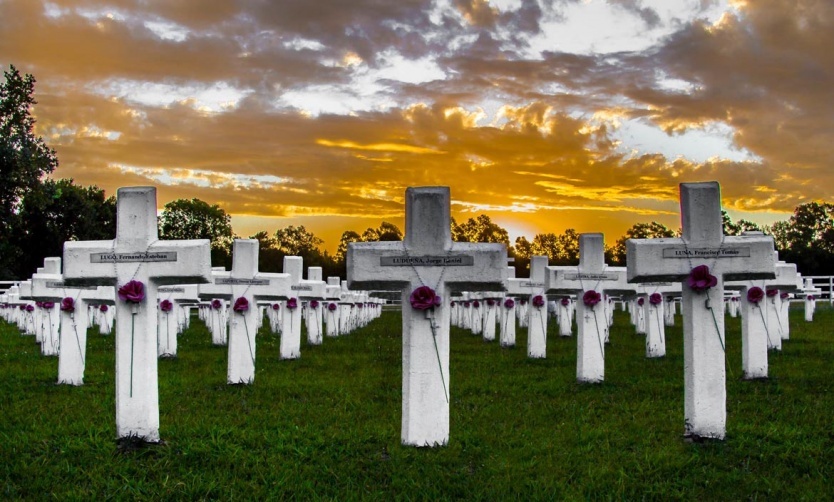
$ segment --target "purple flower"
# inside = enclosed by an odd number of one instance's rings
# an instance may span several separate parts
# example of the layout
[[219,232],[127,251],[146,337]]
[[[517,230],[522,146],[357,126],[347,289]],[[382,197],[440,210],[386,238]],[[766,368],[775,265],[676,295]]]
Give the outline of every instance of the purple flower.
[[280,309],[280,305],[279,303],[275,303],[270,307],[275,311],[276,311]]
[[524,305],[526,305],[528,303],[528,299],[526,298],[522,298],[521,300],[521,304]]
[[532,302],[533,306],[540,308],[544,306],[545,304],[545,300],[543,296],[541,295],[537,295],[533,297]]
[[131,303],[141,303],[145,297],[144,286],[142,282],[134,280],[132,280],[118,289],[118,295],[121,300]]
[[495,305],[495,301],[492,299],[487,299],[486,302],[487,302],[487,306],[491,306],[490,307]]
[[163,312],[170,312],[173,308],[173,303],[169,300],[165,299],[167,300],[162,300],[159,305],[160,310]]
[[334,311],[337,309],[337,304],[332,302],[330,303],[329,303],[327,307],[329,311],[333,312]]
[[433,289],[427,286],[422,286],[415,289],[411,294],[409,300],[412,307],[417,310],[428,310],[441,305],[441,299],[439,295],[437,295]]
[[291,310],[296,309],[298,306],[297,299],[295,298],[291,298],[286,301],[286,308],[290,309]]
[[359,303],[355,305],[357,306],[356,307],[360,309],[364,307],[364,304],[363,303]]
[[701,265],[693,268],[686,280],[687,285],[693,290],[700,293],[705,291],[717,285],[717,278],[710,274],[709,267],[705,265]]
[[218,299],[213,299],[211,302],[211,307],[214,309],[220,309],[223,305],[223,303]]
[[455,301],[451,301],[450,304],[451,307],[454,307],[456,305]]
[[601,295],[594,290],[588,290],[583,295],[583,302],[586,306],[593,307],[601,301]]
[[235,301],[232,309],[236,312],[244,312],[249,310],[249,304],[248,300],[244,297],[238,297]]
[[480,306],[480,302],[478,300],[474,300],[472,306],[473,304],[473,308],[479,308]]
[[789,297],[789,293],[785,292],[781,292],[780,294],[780,298],[783,300],[788,299]]
[[637,303],[638,306],[643,306],[645,302],[643,297],[639,297],[641,298],[638,298]]
[[36,301],[35,304],[36,307],[41,308],[43,307],[43,302],[39,301]]
[[515,301],[511,298],[507,298],[504,302],[504,307],[508,309],[510,309],[514,307],[515,305]]
[[103,304],[99,306],[100,313],[101,312],[106,313],[109,309],[109,307],[107,305]]
[[61,300],[60,310],[67,312],[74,312],[75,308],[74,303],[75,305],[74,299],[70,297],[66,297]]
[[815,296],[813,295],[807,295],[807,299],[812,301],[815,300]]
[[309,306],[314,309],[319,307],[319,302],[316,300],[311,300]]
[[31,304],[28,304],[25,306],[25,310],[28,312],[32,312],[35,310],[35,306]]
[[562,298],[560,302],[562,306],[568,306],[570,303],[570,298],[566,296]]
[[747,301],[753,304],[758,304],[764,297],[764,291],[759,287],[755,286],[748,289],[747,294]]
[[42,308],[49,310],[50,309],[54,308],[55,304],[56,303],[49,301],[47,301],[42,303]]
[[767,289],[766,294],[768,298],[774,298],[779,293],[778,289]]
[[737,297],[732,297],[731,300],[733,302],[738,302],[739,300],[739,298]]
[[470,306],[470,302],[466,301],[462,303],[465,308],[469,308]]
[[658,305],[662,303],[662,298],[661,294],[657,293],[654,293],[650,295],[649,300],[650,304],[653,305]]

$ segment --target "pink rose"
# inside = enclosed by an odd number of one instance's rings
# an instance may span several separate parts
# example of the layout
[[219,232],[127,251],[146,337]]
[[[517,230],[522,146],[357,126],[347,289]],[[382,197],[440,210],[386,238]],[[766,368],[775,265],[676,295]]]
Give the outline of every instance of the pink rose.
[[249,304],[248,300],[244,297],[238,297],[235,302],[232,309],[236,312],[245,312],[249,310]]
[[173,308],[173,303],[169,300],[165,299],[167,300],[162,300],[159,305],[160,310],[163,312],[170,312]]
[[768,298],[774,298],[779,293],[778,289],[767,289],[766,294]]
[[142,282],[133,280],[118,288],[118,295],[121,300],[131,303],[141,303],[145,297],[144,286]]
[[223,303],[218,299],[213,299],[211,303],[211,307],[214,309],[220,309],[223,305]]
[[747,294],[747,301],[754,304],[758,304],[764,297],[764,291],[759,287],[754,286],[748,289]]
[[594,290],[589,290],[583,294],[583,302],[586,306],[593,307],[601,301],[601,295]]
[[280,305],[279,303],[275,303],[271,305],[272,310],[276,311],[280,309]]
[[296,309],[298,306],[297,299],[295,298],[291,298],[286,301],[286,308],[290,309],[291,310]]
[[330,302],[327,307],[329,311],[333,312],[334,311],[337,309],[337,305],[338,304]]
[[319,302],[316,300],[311,300],[309,306],[314,309],[319,307]]
[[66,297],[61,300],[60,310],[67,312],[74,312],[75,308],[74,303],[74,299],[70,297]]
[[504,307],[508,309],[510,309],[514,307],[515,305],[515,301],[511,298],[507,298],[504,302]]
[[686,280],[688,286],[693,290],[700,293],[705,291],[717,285],[717,278],[710,274],[709,267],[705,265],[701,265],[692,269],[692,270]]
[[49,301],[45,301],[47,302],[43,302],[42,307],[43,308],[48,310],[54,308],[55,304],[56,303]]
[[541,295],[537,295],[533,297],[532,302],[533,306],[540,308],[544,306],[545,304],[545,300],[543,296]]
[[441,305],[441,298],[437,295],[433,289],[427,286],[422,286],[415,289],[411,294],[409,299],[412,307],[417,310],[428,310]]
[[650,304],[653,305],[658,305],[662,303],[662,296],[658,293],[654,293],[650,295],[649,300]]
[[109,310],[108,306],[104,304],[103,304],[99,306],[99,308],[100,312],[105,313]]

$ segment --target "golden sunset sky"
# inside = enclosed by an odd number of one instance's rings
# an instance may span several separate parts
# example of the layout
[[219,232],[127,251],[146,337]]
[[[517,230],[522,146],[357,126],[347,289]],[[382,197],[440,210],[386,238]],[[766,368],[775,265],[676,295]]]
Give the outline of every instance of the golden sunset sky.
[[833,199],[834,173],[834,3],[830,0],[339,0],[0,0],[0,64],[36,75],[37,131],[58,154],[60,166],[52,176],[100,186],[112,195],[120,185],[157,185],[160,207],[172,199],[197,197],[227,210],[240,237],[301,223],[321,237],[332,252],[343,229],[361,231],[386,219],[402,227],[404,189],[409,186],[450,185],[456,219],[487,213],[514,237],[542,232],[603,231],[611,243],[634,223],[656,220],[678,228],[678,182],[716,180],[722,184],[723,204],[733,217],[764,223],[787,218],[798,203]]

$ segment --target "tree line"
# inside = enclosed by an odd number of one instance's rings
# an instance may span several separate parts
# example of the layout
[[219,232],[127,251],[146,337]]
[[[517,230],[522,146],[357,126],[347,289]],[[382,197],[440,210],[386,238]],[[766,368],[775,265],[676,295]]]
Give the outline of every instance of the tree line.
[[[15,280],[31,276],[47,256],[61,256],[64,242],[70,240],[105,240],[114,238],[116,223],[116,201],[97,186],[78,186],[70,179],[53,180],[47,177],[58,167],[57,153],[35,134],[31,109],[34,105],[34,76],[21,74],[11,65],[0,87],[0,269],[0,280]],[[763,227],[746,220],[733,221],[725,211],[722,215],[725,235],[738,235],[746,231],[762,231],[773,236],[781,258],[796,264],[803,275],[834,275],[834,203],[809,202],[799,205],[789,219]],[[401,241],[404,234],[395,224],[383,221],[377,228],[370,227],[360,233],[353,230],[343,231],[335,255],[320,248],[324,241],[302,225],[282,228],[272,233],[262,231],[250,236],[260,242],[259,270],[266,272],[281,272],[283,256],[302,256],[306,266],[322,266],[324,276],[345,276],[345,261],[348,244],[352,242]],[[531,256],[546,255],[551,265],[577,265],[579,261],[578,232],[570,227],[562,233],[539,233],[530,240],[522,236],[511,243],[508,232],[484,213],[460,223],[453,219],[450,227],[454,241],[500,243],[506,245],[519,277],[526,276]],[[236,238],[230,216],[221,208],[198,199],[180,199],[167,203],[159,218],[160,239],[210,239],[213,266],[231,267],[232,242]],[[653,221],[634,224],[611,246],[605,246],[606,261],[612,266],[626,266],[626,240],[630,238],[651,238],[680,236],[680,229],[671,229],[660,223]]]

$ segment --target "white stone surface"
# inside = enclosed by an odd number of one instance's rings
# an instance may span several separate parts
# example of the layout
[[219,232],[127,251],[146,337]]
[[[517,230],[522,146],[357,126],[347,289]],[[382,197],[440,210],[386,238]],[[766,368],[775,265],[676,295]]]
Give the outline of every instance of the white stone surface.
[[[445,445],[449,439],[449,328],[450,314],[449,301],[452,291],[502,290],[507,275],[506,266],[507,260],[506,249],[500,244],[452,243],[450,226],[450,192],[448,187],[424,187],[406,189],[406,229],[404,242],[351,243],[347,251],[348,283],[351,289],[382,290],[400,290],[402,298],[403,361],[402,444],[421,446]],[[423,285],[433,288],[442,298],[441,304],[428,312],[412,308],[409,299],[412,291]]]
[[[682,238],[642,239],[627,240],[628,276],[630,282],[660,282],[683,281],[682,290],[684,345],[684,393],[685,435],[690,436],[723,439],[726,432],[726,402],[723,297],[725,280],[765,279],[774,277],[773,239],[769,237],[732,237],[723,235],[719,185],[715,182],[681,184],[681,214],[683,233]],[[697,292],[686,285],[685,281],[693,268],[705,264],[717,279],[717,284],[706,291]]]
[[117,235],[113,241],[86,241],[65,243],[63,260],[65,281],[82,285],[91,284],[119,287],[134,279],[144,284],[145,298],[140,304],[130,305],[123,301],[116,301],[116,421],[118,437],[138,436],[149,442],[159,441],[159,413],[157,357],[157,318],[156,314],[157,288],[161,285],[208,282],[210,278],[209,240],[158,241],[156,191],[154,187],[129,187],[119,189],[117,197]]

